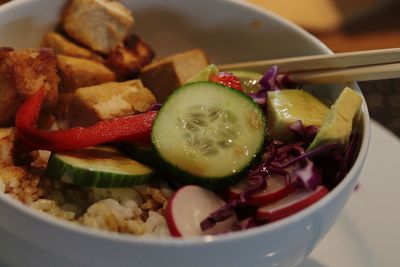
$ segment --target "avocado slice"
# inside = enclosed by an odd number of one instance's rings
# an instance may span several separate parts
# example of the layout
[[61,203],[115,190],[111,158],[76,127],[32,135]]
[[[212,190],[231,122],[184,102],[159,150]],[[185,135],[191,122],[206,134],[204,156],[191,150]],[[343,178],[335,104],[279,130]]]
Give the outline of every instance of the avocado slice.
[[244,92],[247,93],[255,93],[262,89],[262,87],[259,83],[259,82],[263,76],[261,73],[243,70],[230,70],[226,72],[229,72],[236,76],[240,81]]
[[314,149],[322,145],[329,143],[335,143],[340,144],[343,150],[345,149],[348,143],[350,135],[352,128],[353,120],[362,103],[362,99],[360,95],[350,88],[346,87],[341,93],[338,98],[332,106],[322,124],[313,141],[310,145],[307,150],[309,151]]
[[194,76],[187,81],[186,83],[190,83],[202,81],[209,81],[209,79],[211,75],[219,73],[219,70],[216,65],[212,64],[210,64],[199,72]]
[[243,70],[228,70],[230,71],[226,71],[231,73],[239,78],[245,78],[249,79],[260,80],[261,79],[263,75],[260,73],[251,71]]
[[291,129],[288,126],[296,121],[301,120],[304,127],[307,127],[313,125],[318,127],[321,126],[324,119],[329,110],[329,108],[314,96],[307,92],[302,90],[295,89],[285,90],[274,91],[268,92],[267,105],[267,112],[268,134],[272,139],[286,142],[290,142],[294,140],[295,136]]

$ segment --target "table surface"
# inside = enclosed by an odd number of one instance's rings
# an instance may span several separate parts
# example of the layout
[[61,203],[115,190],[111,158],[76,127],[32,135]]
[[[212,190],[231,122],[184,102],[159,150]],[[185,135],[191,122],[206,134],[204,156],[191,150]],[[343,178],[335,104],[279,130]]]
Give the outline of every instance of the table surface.
[[362,91],[366,99],[368,107],[371,117],[398,136],[400,138],[400,79],[395,79],[391,80],[376,81],[364,82],[360,82],[359,84]]

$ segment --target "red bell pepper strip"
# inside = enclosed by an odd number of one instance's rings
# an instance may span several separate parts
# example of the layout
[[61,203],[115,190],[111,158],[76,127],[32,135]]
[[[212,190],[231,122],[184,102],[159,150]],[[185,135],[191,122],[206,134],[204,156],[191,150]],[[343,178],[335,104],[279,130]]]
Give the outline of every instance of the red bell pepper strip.
[[219,72],[219,73],[211,75],[209,79],[212,82],[224,85],[232,88],[239,91],[243,91],[242,87],[241,86],[241,82],[238,77],[233,74],[229,72]]
[[137,115],[130,116],[101,121],[89,127],[79,127],[63,130],[49,131],[38,129],[36,123],[38,119],[45,93],[42,87],[24,102],[19,109],[16,116],[16,127],[18,136],[26,143],[31,150],[36,149],[55,151],[56,152],[61,151],[72,150],[95,145],[111,142],[121,141],[140,142],[149,142],[152,128],[152,124],[156,116],[157,112],[149,112]]

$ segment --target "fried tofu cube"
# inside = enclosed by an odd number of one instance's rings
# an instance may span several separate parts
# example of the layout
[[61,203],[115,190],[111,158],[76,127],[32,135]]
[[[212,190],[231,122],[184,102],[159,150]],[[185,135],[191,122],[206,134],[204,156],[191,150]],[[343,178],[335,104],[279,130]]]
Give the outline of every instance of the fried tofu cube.
[[70,103],[74,93],[72,92],[60,92],[59,95],[59,99],[56,107],[54,113],[56,117],[58,123],[66,121],[65,120],[69,104]]
[[13,51],[13,48],[9,47],[0,47],[0,61],[4,55],[9,52]]
[[139,76],[145,86],[152,90],[159,102],[164,102],[167,97],[177,88],[183,85],[188,80],[207,66],[209,63],[207,56],[201,49],[194,49],[182,53],[176,54],[155,62],[143,68]]
[[9,51],[3,54],[0,60],[0,126],[8,126],[12,124],[18,108],[24,99],[30,96],[43,86],[46,94],[44,106],[50,108],[55,107],[58,97],[58,86],[59,78],[57,74],[56,59],[52,49],[43,48],[37,49],[24,49],[16,51]]
[[45,47],[52,48],[56,54],[60,54],[63,55],[89,59],[100,62],[104,61],[102,57],[94,52],[78,45],[69,40],[60,34],[55,32],[50,32],[45,35],[43,39],[42,46]]
[[71,92],[81,87],[86,87],[108,82],[115,81],[115,74],[109,69],[102,64],[92,60],[81,58],[72,57],[68,56],[58,55],[57,58],[57,66],[61,80],[60,85],[60,92]]
[[109,54],[106,60],[106,65],[112,69],[116,73],[117,79],[121,81],[124,80],[135,78],[143,67],[151,63],[154,58],[155,54],[149,45],[144,42],[141,38],[136,35],[132,34],[124,40],[124,44],[117,47],[118,48]]
[[96,86],[80,88],[75,91],[70,102],[67,110],[66,119],[71,126],[87,126],[92,125],[99,121],[141,113],[149,109],[156,101],[154,96],[151,91],[144,87],[140,80],[131,80],[129,81],[119,83],[115,82],[107,83]]
[[105,54],[109,53],[116,49],[118,45],[122,43],[124,39],[132,28],[134,24],[134,19],[130,10],[117,1],[109,0],[72,0],[67,7],[63,16],[63,26],[66,32],[73,38],[95,51]]

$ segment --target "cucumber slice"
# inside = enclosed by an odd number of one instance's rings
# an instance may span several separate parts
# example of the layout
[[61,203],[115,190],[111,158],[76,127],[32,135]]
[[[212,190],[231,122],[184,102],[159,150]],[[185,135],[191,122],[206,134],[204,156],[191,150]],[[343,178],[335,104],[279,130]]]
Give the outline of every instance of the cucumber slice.
[[63,182],[82,186],[108,188],[115,187],[126,187],[148,183],[151,178],[153,173],[152,169],[134,160],[127,158],[116,149],[111,147],[100,146],[98,147],[91,147],[78,150],[59,153],[52,153],[49,160],[47,171],[49,177],[59,180]]
[[163,166],[173,173],[183,182],[189,184],[197,184],[211,188],[225,187],[233,184],[241,179],[241,174],[246,171],[262,150],[266,133],[266,121],[262,110],[250,97],[238,91],[225,86],[209,82],[189,83],[178,89],[169,97],[160,110],[153,124],[152,137],[152,142],[156,152]]
[[262,88],[259,82],[262,77],[262,74],[255,72],[240,70],[231,70],[233,71],[228,71],[235,75],[240,80],[242,88],[245,93],[254,93],[258,91]]

